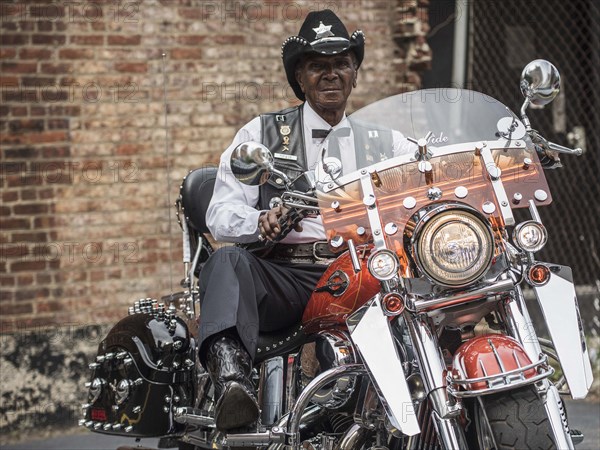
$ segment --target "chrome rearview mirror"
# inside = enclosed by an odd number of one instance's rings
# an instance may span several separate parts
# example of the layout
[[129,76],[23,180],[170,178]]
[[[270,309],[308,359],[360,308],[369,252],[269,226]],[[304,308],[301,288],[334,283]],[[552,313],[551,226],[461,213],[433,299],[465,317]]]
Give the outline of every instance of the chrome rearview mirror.
[[268,148],[261,144],[253,141],[250,141],[239,144],[232,153],[230,161],[231,170],[236,178],[242,183],[253,186],[258,186],[264,184],[268,179],[273,170],[273,157]]
[[529,120],[526,114],[527,108],[531,105],[542,107],[553,101],[560,91],[560,74],[556,67],[548,61],[541,59],[530,62],[523,70],[521,76],[520,87],[521,91],[526,98],[521,108],[521,114],[522,120],[528,132],[532,130]]
[[530,103],[536,106],[543,106],[553,101],[560,91],[560,83],[561,81],[559,72],[553,64],[543,59],[539,59],[531,62],[522,70],[520,87],[523,94]]

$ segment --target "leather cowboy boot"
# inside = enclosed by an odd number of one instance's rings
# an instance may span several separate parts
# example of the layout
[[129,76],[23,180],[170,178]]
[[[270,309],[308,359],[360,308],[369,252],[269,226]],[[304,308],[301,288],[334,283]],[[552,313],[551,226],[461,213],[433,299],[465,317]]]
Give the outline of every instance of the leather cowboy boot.
[[252,361],[248,353],[240,342],[230,337],[223,336],[216,339],[212,342],[206,354],[206,365],[210,376],[215,387],[216,411],[215,418],[217,430],[225,431],[253,424],[259,418],[259,407],[255,397],[253,384],[250,379],[252,368]]

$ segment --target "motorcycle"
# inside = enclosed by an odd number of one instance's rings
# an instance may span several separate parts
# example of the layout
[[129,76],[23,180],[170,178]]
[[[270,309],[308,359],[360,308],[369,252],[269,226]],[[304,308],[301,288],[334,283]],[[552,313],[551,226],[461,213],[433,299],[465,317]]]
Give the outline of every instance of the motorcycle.
[[[253,447],[272,449],[434,449],[574,448],[584,435],[570,429],[561,395],[584,399],[593,379],[570,267],[536,260],[548,237],[537,208],[549,205],[552,200],[543,169],[561,166],[557,153],[582,154],[545,140],[531,125],[526,113],[529,105],[546,105],[557,95],[561,77],[548,61],[535,60],[524,69],[520,86],[525,98],[520,119],[499,101],[478,92],[456,89],[423,90],[386,98],[356,112],[350,117],[367,125],[371,145],[362,161],[344,165],[336,156],[322,156],[320,166],[295,178],[274,166],[272,151],[257,143],[243,143],[233,154],[231,167],[238,180],[255,185],[277,176],[286,187],[278,201],[289,211],[282,222],[283,234],[306,216],[321,214],[330,249],[337,252],[316,287],[299,324],[290,329],[260,335],[253,376],[262,413],[254,431],[246,433],[222,433],[214,427],[214,391],[209,376],[198,363],[195,332],[201,316],[197,280],[203,264],[213,251],[204,219],[217,169],[195,169],[183,180],[177,205],[183,236],[185,276],[182,293],[138,301],[100,344],[90,380],[82,425],[95,432],[136,437],[161,437],[159,447],[200,448]],[[525,289],[535,294],[551,339],[542,339],[534,328],[525,299]],[[411,151],[389,155],[384,132],[403,133]],[[531,218],[516,219],[528,211]]]

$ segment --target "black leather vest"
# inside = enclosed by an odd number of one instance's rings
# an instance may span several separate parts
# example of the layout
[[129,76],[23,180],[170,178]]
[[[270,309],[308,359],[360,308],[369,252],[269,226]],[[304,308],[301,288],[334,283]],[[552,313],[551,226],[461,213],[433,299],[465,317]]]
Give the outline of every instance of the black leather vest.
[[[276,112],[260,115],[261,123],[261,143],[271,150],[274,157],[275,168],[284,172],[293,180],[307,170],[307,163],[304,142],[302,105]],[[284,183],[282,179],[273,175],[265,184],[260,187],[260,194],[258,208],[264,210],[270,209],[269,203],[273,197],[279,197],[284,189]]]
[[[275,112],[261,115],[261,143],[271,150],[274,157],[274,164],[276,168],[287,174],[289,178],[293,180],[307,170],[306,152],[304,144],[303,121],[302,105]],[[357,167],[363,167],[388,158],[393,155],[393,142],[391,130],[354,120],[350,116],[349,121],[353,130],[355,151],[357,162]],[[275,175],[260,187],[260,195],[257,207],[262,210],[270,209],[269,204],[272,198],[281,196],[284,188],[283,180]],[[329,155],[339,157],[339,152],[332,151],[332,143],[330,139]]]

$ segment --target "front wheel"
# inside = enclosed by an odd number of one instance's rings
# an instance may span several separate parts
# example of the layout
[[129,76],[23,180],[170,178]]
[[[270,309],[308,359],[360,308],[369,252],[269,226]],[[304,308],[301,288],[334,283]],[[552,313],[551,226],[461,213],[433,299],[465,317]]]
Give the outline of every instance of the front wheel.
[[479,449],[513,450],[518,449],[551,449],[556,448],[553,440],[551,428],[543,403],[534,386],[527,386],[519,389],[481,397],[474,400],[472,421],[475,426],[477,445]]

